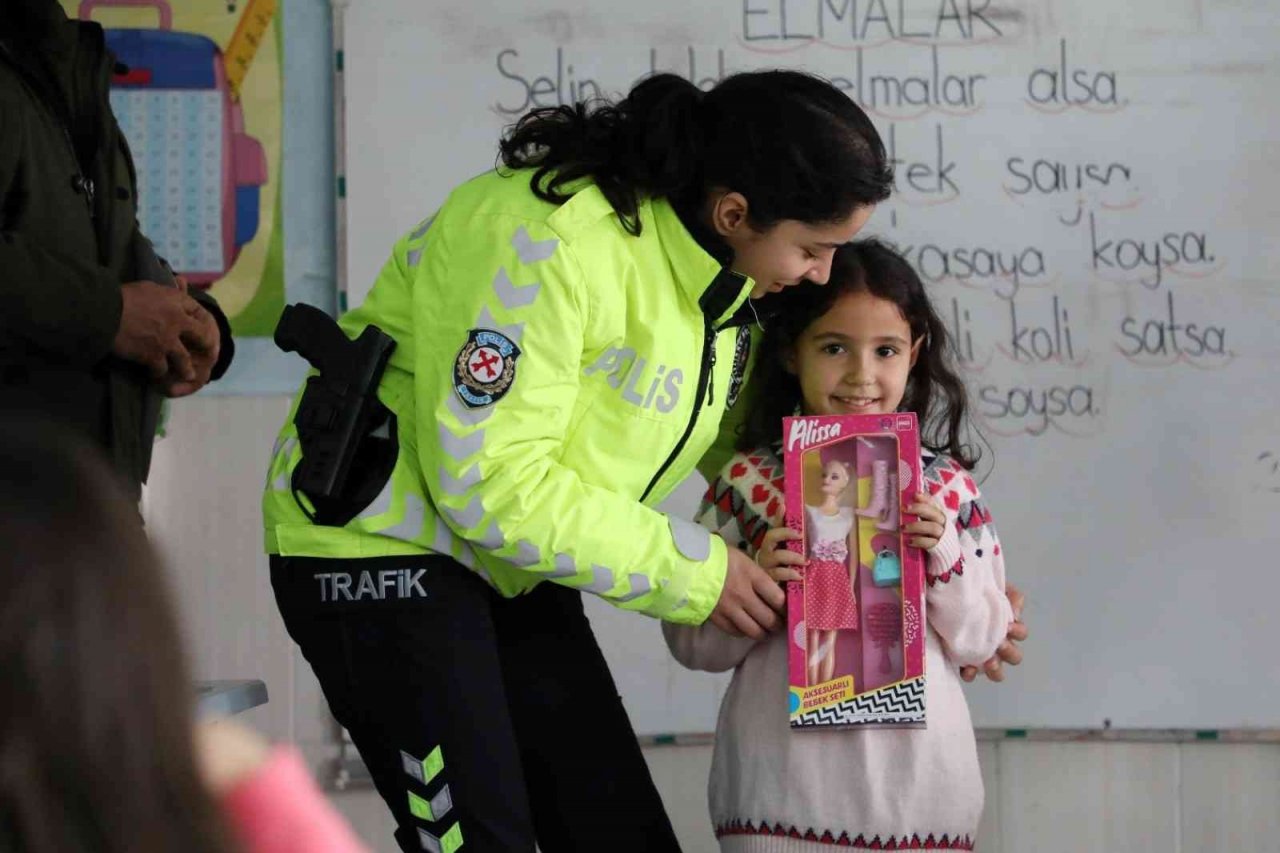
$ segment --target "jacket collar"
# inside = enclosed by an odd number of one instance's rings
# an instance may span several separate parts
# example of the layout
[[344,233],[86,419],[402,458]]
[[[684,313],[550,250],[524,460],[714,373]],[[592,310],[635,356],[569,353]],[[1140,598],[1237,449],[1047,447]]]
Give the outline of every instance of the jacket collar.
[[[644,240],[656,239],[682,292],[701,308],[710,323],[717,328],[727,325],[735,312],[744,305],[754,285],[752,278],[734,272],[706,250],[689,230],[669,201],[662,198],[647,198],[640,201],[638,213]],[[550,216],[549,222],[554,227],[580,225],[615,216],[615,212],[599,188],[586,178],[564,190],[573,196]]]
[[667,199],[646,199],[640,206],[641,221],[645,227],[653,228],[671,265],[675,277],[682,290],[701,307],[709,322],[716,327],[724,325],[745,302],[754,286],[752,278],[732,271],[704,249],[690,232]]

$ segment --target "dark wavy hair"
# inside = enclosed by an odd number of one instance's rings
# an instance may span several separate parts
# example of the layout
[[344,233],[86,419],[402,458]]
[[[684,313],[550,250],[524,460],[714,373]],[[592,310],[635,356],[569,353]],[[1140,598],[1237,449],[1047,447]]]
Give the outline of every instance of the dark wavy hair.
[[735,73],[705,92],[675,74],[658,74],[642,80],[617,104],[601,101],[534,109],[509,128],[500,144],[500,162],[510,169],[533,167],[532,188],[541,199],[558,204],[567,201],[576,182],[588,177],[601,189],[629,233],[640,234],[638,207],[643,198],[668,198],[687,224],[695,219],[710,191],[718,187],[738,192],[748,200],[748,220],[760,232],[783,220],[823,223],[843,220],[858,208],[884,200],[889,194],[893,174],[882,140],[868,117],[850,98],[821,78],[797,71],[775,70]]
[[808,326],[827,313],[842,296],[865,291],[896,304],[910,327],[913,341],[923,339],[915,367],[911,370],[900,409],[917,413],[921,426],[922,444],[933,451],[946,453],[968,469],[974,469],[982,453],[965,439],[977,433],[969,419],[966,389],[954,365],[947,329],[931,304],[921,278],[902,255],[880,240],[869,238],[848,243],[835,250],[828,284],[821,286],[805,282],[760,300],[768,318],[745,399],[747,410],[736,446],[745,451],[776,443],[781,437],[781,418],[794,414],[801,403],[800,380],[786,369],[786,358]]
[[12,853],[126,853],[222,853],[233,848],[219,808],[199,775],[193,743],[194,684],[190,681],[175,610],[157,558],[144,536],[138,512],[96,452],[73,435],[44,422],[0,423],[0,609],[0,849]]

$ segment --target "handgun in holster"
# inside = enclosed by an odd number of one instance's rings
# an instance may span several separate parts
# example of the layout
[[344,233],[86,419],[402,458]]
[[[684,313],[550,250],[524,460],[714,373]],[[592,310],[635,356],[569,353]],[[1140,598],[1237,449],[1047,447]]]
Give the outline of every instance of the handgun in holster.
[[328,314],[312,306],[300,303],[286,306],[274,332],[274,341],[281,350],[300,353],[319,373],[308,378],[294,418],[302,457],[292,476],[292,489],[305,495],[314,509],[313,520],[318,524],[343,526],[374,500],[392,471],[397,453],[394,416],[376,397],[379,382],[397,342],[376,326],[369,325],[352,341]]

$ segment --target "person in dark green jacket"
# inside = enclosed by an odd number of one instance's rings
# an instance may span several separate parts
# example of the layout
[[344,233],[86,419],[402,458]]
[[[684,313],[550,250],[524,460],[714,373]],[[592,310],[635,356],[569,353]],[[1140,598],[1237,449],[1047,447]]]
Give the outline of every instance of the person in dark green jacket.
[[108,85],[116,66],[98,24],[68,20],[56,0],[5,0],[0,6],[0,302],[0,394],[4,411],[34,411],[72,426],[102,446],[135,499],[147,474],[162,396],[187,396],[224,372],[234,351],[228,323],[214,300],[206,294],[187,291],[157,256],[136,221],[136,181],[130,154],[108,103]]

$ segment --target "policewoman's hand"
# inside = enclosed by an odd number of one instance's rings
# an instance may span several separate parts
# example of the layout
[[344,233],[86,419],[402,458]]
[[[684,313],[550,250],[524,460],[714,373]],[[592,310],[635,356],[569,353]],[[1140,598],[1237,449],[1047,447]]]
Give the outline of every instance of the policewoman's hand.
[[710,617],[710,621],[728,634],[761,639],[780,624],[779,612],[785,606],[786,595],[772,577],[744,552],[729,545],[726,578],[720,597]]
[[[1018,644],[1028,638],[1028,630],[1022,619],[1022,614],[1025,603],[1025,596],[1018,588],[1011,584],[1006,584],[1006,594],[1010,601],[1015,621],[1010,626],[1005,640],[999,646],[996,653],[984,663],[981,671],[992,682],[1001,682],[1005,679],[1004,664],[1017,666],[1022,662],[1023,654]],[[979,670],[972,666],[961,667],[961,676],[964,681],[971,682],[977,677]]]

